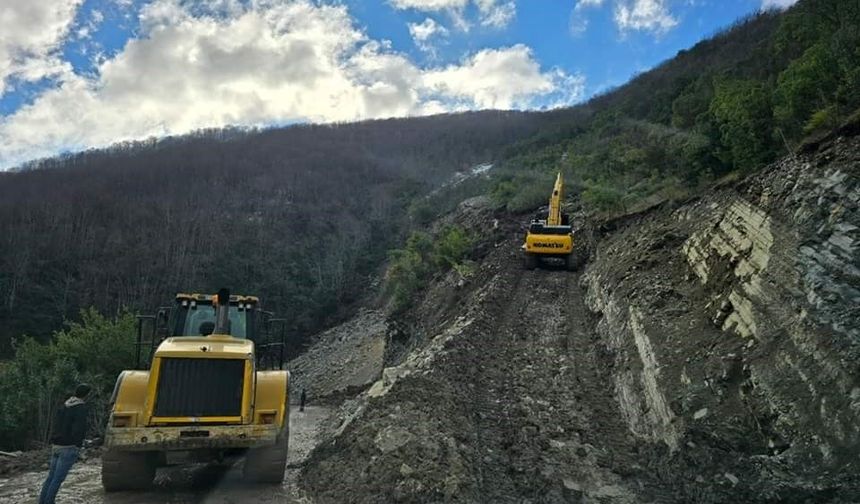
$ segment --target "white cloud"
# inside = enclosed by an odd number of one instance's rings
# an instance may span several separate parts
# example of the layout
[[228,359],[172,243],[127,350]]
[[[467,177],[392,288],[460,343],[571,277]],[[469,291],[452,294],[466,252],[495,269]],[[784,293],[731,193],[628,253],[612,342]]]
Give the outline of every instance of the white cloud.
[[34,81],[71,72],[71,66],[61,60],[58,51],[64,39],[69,33],[78,8],[83,0],[8,0],[0,3],[0,63],[0,97],[6,92],[10,83],[14,79],[25,81]]
[[504,109],[529,107],[535,95],[548,95],[563,90],[570,93],[564,103],[556,103],[556,105],[569,104],[582,98],[583,93],[581,77],[572,78],[558,70],[548,73],[542,73],[529,48],[520,44],[509,48],[496,50],[490,49],[481,51],[457,65],[425,72],[423,79],[425,86],[440,97],[451,97],[470,108],[475,105],[479,108],[495,108]]
[[450,9],[462,9],[468,4],[470,0],[391,0],[391,4],[398,9],[414,9],[424,11],[438,11]]
[[411,9],[423,12],[445,12],[449,14],[458,28],[467,32],[471,27],[471,23],[467,18],[467,10],[471,4],[477,11],[478,19],[481,25],[494,28],[505,28],[516,16],[516,6],[514,0],[390,0],[390,4],[395,8],[401,10]]
[[307,0],[253,0],[234,16],[221,9],[203,12],[177,0],[157,0],[142,10],[139,38],[130,40],[119,54],[100,60],[92,76],[69,75],[55,88],[41,94],[34,102],[0,119],[0,169],[34,158],[71,150],[105,146],[120,141],[187,132],[200,128],[230,125],[267,125],[301,121],[325,122],[412,115],[476,108],[527,108],[570,104],[583,98],[583,77],[556,70],[542,71],[530,49],[524,45],[478,51],[457,64],[441,68],[421,68],[383,42],[372,40],[354,24],[345,6],[321,4]]
[[591,7],[599,7],[603,4],[604,0],[578,0],[571,14],[569,22],[569,30],[572,36],[576,37],[580,36],[586,32],[588,25],[588,19],[583,11],[585,9]]
[[508,1],[486,0],[474,0],[480,12],[482,25],[497,28],[504,28],[516,17],[516,7],[513,0]]
[[777,9],[785,9],[795,4],[798,0],[762,0],[762,10]]
[[421,23],[408,23],[408,28],[414,42],[419,49],[432,55],[436,53],[435,48],[430,39],[437,37],[443,37],[448,35],[448,30],[431,18],[427,18]]
[[89,20],[76,29],[76,35],[78,39],[87,39],[91,37],[92,33],[96,31],[104,20],[104,14],[100,11],[95,9],[91,11]]
[[[670,12],[668,6],[668,0],[614,0],[614,21],[619,30],[623,34],[632,30],[649,31],[659,35],[667,32],[678,24],[677,20]],[[588,29],[588,18],[586,14],[586,8],[599,8],[605,4],[607,0],[578,0],[572,10],[569,25],[569,30],[572,36],[577,37],[582,35]],[[784,2],[793,0],[762,0],[766,2]]]
[[616,24],[622,32],[632,30],[649,31],[660,34],[666,32],[677,25],[678,21],[669,13],[665,0],[624,0],[617,3],[614,16]]

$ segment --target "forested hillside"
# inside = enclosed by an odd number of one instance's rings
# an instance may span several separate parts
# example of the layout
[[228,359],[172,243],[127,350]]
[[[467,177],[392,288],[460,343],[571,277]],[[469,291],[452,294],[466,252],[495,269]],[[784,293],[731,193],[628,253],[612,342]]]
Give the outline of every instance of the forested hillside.
[[299,337],[319,327],[366,288],[366,276],[381,264],[388,250],[399,243],[409,201],[461,170],[496,157],[503,146],[535,132],[543,116],[511,112],[486,112],[408,120],[394,120],[335,126],[299,126],[261,132],[207,131],[191,136],[125,145],[41,162],[22,172],[0,176],[0,355],[9,356],[11,338],[27,335],[43,339],[90,305],[107,314],[117,313],[120,309],[149,310],[170,301],[175,291],[210,291],[226,284],[235,291],[260,294],[267,308],[290,320],[291,333]]
[[[123,313],[147,312],[169,301],[176,291],[212,291],[222,286],[261,296],[267,309],[287,318],[294,345],[348,311],[350,304],[361,299],[389,256],[395,258],[394,277],[409,280],[391,291],[399,305],[440,269],[414,258],[419,244],[446,266],[445,244],[429,244],[423,234],[403,247],[409,232],[419,230],[460,198],[489,191],[498,205],[519,213],[543,204],[555,171],[562,168],[572,185],[573,201],[592,213],[615,215],[706,190],[715,181],[749,174],[780,156],[795,154],[808,139],[826,134],[860,108],[860,4],[855,0],[802,0],[789,11],[758,13],[616,89],[574,108],[544,112],[480,112],[324,126],[295,126],[260,131],[212,130],[182,137],[147,141],[36,162],[14,173],[0,173],[0,360],[0,381],[8,384],[40,382],[44,393],[2,397],[0,421],[19,430],[0,433],[0,441],[21,444],[45,429],[23,424],[52,402],[67,377],[84,372],[78,363],[92,361],[84,348],[71,358],[73,330],[56,335],[68,344],[45,361],[32,343],[20,344],[28,335],[43,343],[88,307],[110,317]],[[494,164],[489,181],[474,180],[443,191],[436,190],[458,172],[487,161]],[[108,394],[116,370],[94,368],[86,370]],[[459,253],[468,239],[451,230],[447,235]],[[128,313],[118,323],[131,328]]]
[[787,12],[763,12],[742,21],[711,39],[702,42],[625,85],[580,107],[581,115],[561,129],[549,129],[508,149],[495,196],[513,210],[532,208],[543,199],[546,185],[551,182],[552,171],[561,166],[582,192],[584,202],[589,209],[618,213],[668,198],[682,197],[701,190],[718,178],[750,173],[779,157],[796,153],[803,140],[832,130],[860,107],[860,4],[853,0],[802,0]]

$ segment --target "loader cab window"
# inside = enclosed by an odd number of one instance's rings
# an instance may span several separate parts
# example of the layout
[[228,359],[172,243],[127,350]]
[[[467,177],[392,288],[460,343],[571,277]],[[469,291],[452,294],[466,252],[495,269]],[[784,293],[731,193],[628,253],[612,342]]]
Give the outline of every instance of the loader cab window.
[[[197,304],[196,308],[186,307],[180,307],[176,324],[176,336],[204,336],[212,333],[215,326],[215,307],[210,304]],[[240,310],[236,305],[231,305],[229,311],[231,335],[237,338],[250,338],[248,318],[251,318],[252,310]]]

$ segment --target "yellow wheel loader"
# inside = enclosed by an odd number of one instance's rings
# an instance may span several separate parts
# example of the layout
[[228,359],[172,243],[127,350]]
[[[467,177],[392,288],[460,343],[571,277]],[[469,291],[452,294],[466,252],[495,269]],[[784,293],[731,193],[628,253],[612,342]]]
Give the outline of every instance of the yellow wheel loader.
[[563,212],[562,207],[564,195],[564,183],[562,174],[558,173],[549,202],[548,210],[531,221],[526,233],[525,242],[522,246],[524,265],[526,269],[532,270],[539,266],[543,259],[560,259],[566,269],[576,269],[578,260],[575,259],[573,234],[568,215]]
[[[284,342],[283,320],[272,319],[271,314],[260,309],[258,297],[232,295],[224,288],[216,295],[200,294],[177,294],[174,306],[159,309],[156,316],[140,317],[138,324],[136,369],[141,367],[141,360],[149,362],[149,370],[124,370],[117,379],[111,402],[111,411],[106,429],[101,480],[106,491],[144,489],[152,483],[157,467],[187,463],[213,462],[244,455],[244,477],[251,482],[279,483],[284,479],[289,438],[289,372],[284,369]],[[272,336],[277,323],[281,323],[280,336]],[[149,348],[148,356],[140,354],[145,347]]]

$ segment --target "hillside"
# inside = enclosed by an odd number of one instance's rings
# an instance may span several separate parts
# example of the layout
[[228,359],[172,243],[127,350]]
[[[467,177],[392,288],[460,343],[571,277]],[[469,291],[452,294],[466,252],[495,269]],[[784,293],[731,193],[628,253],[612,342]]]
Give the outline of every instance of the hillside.
[[[560,168],[569,182],[570,206],[594,222],[619,222],[655,207],[667,208],[743,179],[779,159],[795,159],[852,116],[860,105],[860,7],[852,0],[802,0],[789,11],[758,13],[612,91],[574,108],[541,112],[490,111],[330,125],[301,125],[263,130],[208,130],[184,137],[157,139],[35,162],[13,173],[0,173],[0,400],[0,448],[27,448],[44,442],[54,405],[76,379],[97,385],[100,426],[116,374],[131,361],[135,313],[150,313],[178,291],[213,291],[222,286],[262,297],[265,307],[288,320],[290,355],[298,355],[308,342],[327,342],[296,364],[313,377],[327,372],[317,362],[343,363],[354,355],[336,345],[357,335],[314,334],[348,320],[360,307],[392,317],[388,345],[357,345],[357,353],[395,365],[431,340],[436,327],[450,323],[438,314],[452,314],[454,300],[483,257],[495,253],[497,266],[511,260],[487,241],[487,229],[454,220],[448,211],[467,198],[485,195],[482,211],[502,213],[481,223],[506,234],[498,246],[507,251],[525,214],[545,203],[547,187]],[[689,317],[724,318],[749,332],[748,303],[719,284],[709,304],[689,306]],[[344,391],[328,381],[324,387],[339,398],[370,382],[374,373],[363,367]],[[422,304],[421,297],[436,277],[454,275],[436,288],[444,306]],[[520,316],[475,299],[474,308],[512,320]],[[516,291],[519,274],[507,273],[497,304]],[[574,345],[586,344],[576,338],[607,337],[598,324],[572,336]],[[700,238],[688,252],[714,260],[714,253],[703,251],[710,239]],[[572,304],[583,298],[593,310],[602,303],[577,290],[568,292]],[[635,271],[668,260],[658,246],[648,264],[629,266]],[[606,265],[601,278],[612,280],[629,273]],[[694,231],[687,228],[667,234],[669,246]],[[537,298],[537,310],[553,310],[551,298]],[[845,294],[841,291],[820,294],[824,304]],[[550,295],[558,285],[545,292],[535,281],[524,286]],[[703,211],[690,218],[721,222]],[[638,236],[625,236],[617,246],[637,242]],[[827,215],[817,215],[809,226],[829,221]],[[467,175],[490,164],[492,168],[477,177]],[[814,273],[833,265],[804,265]],[[758,218],[741,208],[738,219]],[[851,326],[843,313],[834,323]]]
[[643,74],[623,86],[593,100],[578,109],[580,115],[560,129],[547,128],[534,137],[509,147],[498,169],[494,197],[512,210],[525,210],[541,204],[545,185],[551,182],[555,169],[562,168],[589,210],[615,214],[638,210],[660,201],[682,198],[706,190],[713,181],[751,173],[779,158],[796,153],[806,139],[826,134],[860,108],[860,7],[856,2],[841,0],[800,1],[787,12],[764,12],[750,17]]
[[462,226],[483,231],[474,274],[458,289],[456,271],[436,278],[408,311],[389,320],[389,344],[411,348],[380,371],[380,379],[355,399],[344,403],[321,444],[311,455],[298,481],[315,503],[338,503],[349,488],[350,502],[700,502],[855,502],[860,490],[856,469],[860,430],[856,412],[860,378],[856,367],[860,221],[860,137],[846,129],[847,137],[833,137],[809,153],[775,163],[757,175],[714,188],[708,194],[611,221],[579,220],[580,235],[592,252],[584,271],[522,270],[519,251],[518,217],[492,210],[485,200],[470,200],[453,216]]
[[[610,220],[576,217],[577,234],[591,256],[583,270],[523,270],[518,252],[522,216],[494,208],[487,197],[468,199],[433,225],[434,234],[454,224],[478,237],[469,256],[475,268],[464,276],[456,270],[434,276],[409,307],[381,320],[377,311],[365,311],[318,336],[307,354],[290,363],[298,374],[296,386],[311,389],[311,409],[291,414],[294,447],[285,486],[262,488],[241,483],[240,469],[221,466],[163,470],[152,493],[104,496],[97,484],[98,458],[76,466],[66,487],[72,502],[169,502],[178,497],[196,502],[244,501],[313,503],[472,502],[851,503],[860,495],[856,455],[860,440],[857,406],[860,377],[856,368],[860,209],[860,129],[856,124],[747,178],[713,187],[707,194]],[[32,498],[40,472],[12,475],[0,489],[0,503]],[[377,379],[355,395],[374,369]],[[360,369],[349,361],[362,358]]]
[[212,131],[193,136],[133,144],[46,161],[23,172],[2,174],[0,185],[0,356],[9,356],[11,338],[26,334],[44,340],[81,309],[93,306],[107,314],[126,308],[147,312],[169,301],[176,291],[209,291],[230,284],[235,291],[254,293],[264,299],[267,308],[290,320],[290,333],[299,338],[336,316],[367,287],[366,278],[385,260],[387,250],[397,245],[408,222],[406,211],[412,199],[475,164],[495,159],[504,145],[533,133],[547,118],[540,115],[511,112],[486,112],[469,114],[327,126],[301,126],[261,132]]

